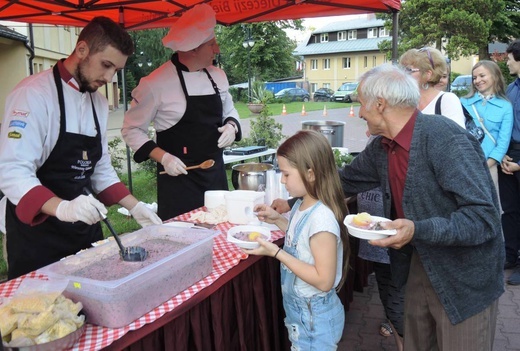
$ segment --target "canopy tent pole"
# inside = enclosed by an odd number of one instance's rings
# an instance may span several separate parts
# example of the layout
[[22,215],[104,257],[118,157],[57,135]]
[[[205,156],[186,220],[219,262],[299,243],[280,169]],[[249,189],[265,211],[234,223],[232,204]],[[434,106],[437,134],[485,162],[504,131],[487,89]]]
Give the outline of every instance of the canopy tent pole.
[[398,29],[399,11],[393,9],[392,14],[392,63],[397,65],[398,61]]
[[[130,147],[125,142],[126,149],[127,167],[128,187],[131,194],[133,194],[132,174],[131,167],[131,154]],[[128,109],[127,105],[126,82],[126,70],[124,67],[121,71],[121,80],[123,97],[124,113],[126,113]],[[119,23],[122,28],[125,28],[124,23],[124,9],[121,5],[119,8]]]

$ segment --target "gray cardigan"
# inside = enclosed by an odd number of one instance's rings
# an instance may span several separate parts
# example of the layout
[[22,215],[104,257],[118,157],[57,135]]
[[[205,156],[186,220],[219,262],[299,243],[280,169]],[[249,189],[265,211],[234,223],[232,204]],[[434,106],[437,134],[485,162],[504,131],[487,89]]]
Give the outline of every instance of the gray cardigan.
[[[415,233],[411,243],[418,253],[433,287],[438,295],[452,324],[457,324],[485,309],[504,292],[503,264],[505,259],[504,244],[497,197],[480,144],[475,140],[467,136],[466,132],[452,121],[444,117],[419,113],[413,132],[402,204],[405,217],[415,223]],[[378,137],[348,165],[340,172],[344,193],[349,196],[381,185],[384,196],[385,217],[390,218],[391,208],[391,193],[388,180],[387,155],[381,144],[382,137]],[[393,274],[399,279],[407,278],[410,256],[396,255],[397,250],[389,250],[395,252],[391,257]],[[396,257],[407,257],[408,265],[398,265]]]

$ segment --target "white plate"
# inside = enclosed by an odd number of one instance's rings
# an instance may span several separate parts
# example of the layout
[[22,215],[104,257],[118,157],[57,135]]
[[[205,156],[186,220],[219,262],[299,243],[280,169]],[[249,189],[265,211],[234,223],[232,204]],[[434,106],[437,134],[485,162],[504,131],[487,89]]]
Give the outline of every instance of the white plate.
[[[385,238],[392,235],[394,235],[398,232],[394,229],[386,230],[374,230],[362,229],[351,225],[352,218],[356,216],[356,214],[353,214],[345,216],[344,223],[347,227],[349,234],[353,236],[361,239],[370,240],[376,240]],[[372,221],[379,221],[383,222],[392,221],[386,218],[375,216],[371,216]]]
[[227,240],[232,243],[242,248],[249,249],[254,249],[259,247],[259,244],[257,242],[243,241],[236,238],[233,236],[239,232],[248,232],[255,231],[260,233],[266,236],[269,241],[271,237],[271,231],[267,228],[262,226],[246,225],[240,225],[230,228],[227,233]]

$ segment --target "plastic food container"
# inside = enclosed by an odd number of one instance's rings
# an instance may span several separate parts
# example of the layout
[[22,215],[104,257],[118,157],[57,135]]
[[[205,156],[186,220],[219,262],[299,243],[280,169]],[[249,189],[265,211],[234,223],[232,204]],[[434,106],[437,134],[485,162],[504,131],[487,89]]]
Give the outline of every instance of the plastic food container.
[[259,192],[248,190],[235,190],[225,195],[226,201],[226,205],[228,216],[228,222],[235,224],[247,224],[251,222],[257,221],[257,217],[253,214],[255,205],[264,203],[265,192]]
[[225,205],[226,204],[225,195],[230,192],[229,191],[221,190],[209,190],[204,192],[204,206],[208,209],[213,209],[221,205]]
[[69,283],[63,294],[74,301],[82,301],[87,318],[87,322],[112,328],[118,328],[127,325],[210,274],[212,270],[212,250],[214,238],[219,232],[212,230],[184,228],[165,226],[150,226],[120,237],[124,246],[142,245],[148,252],[148,258],[142,262],[124,262],[119,257],[119,249],[116,243],[112,241],[68,257],[38,270],[48,276],[69,279]]

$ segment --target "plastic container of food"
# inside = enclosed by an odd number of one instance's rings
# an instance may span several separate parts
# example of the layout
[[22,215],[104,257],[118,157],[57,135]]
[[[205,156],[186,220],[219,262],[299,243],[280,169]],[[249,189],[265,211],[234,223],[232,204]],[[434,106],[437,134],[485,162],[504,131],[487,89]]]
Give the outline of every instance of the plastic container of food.
[[258,221],[257,217],[254,214],[254,208],[256,205],[264,203],[265,192],[259,192],[248,190],[236,190],[225,194],[227,213],[229,222],[235,224],[249,224],[247,223]]
[[184,228],[165,226],[150,226],[120,237],[124,246],[142,245],[148,252],[148,258],[142,262],[126,262],[119,258],[119,249],[116,243],[111,241],[84,251],[42,268],[38,271],[49,276],[69,279],[69,283],[63,294],[74,301],[82,301],[87,318],[87,322],[112,328],[118,328],[127,325],[210,274],[212,270],[212,250],[214,237],[219,232],[212,230]]

